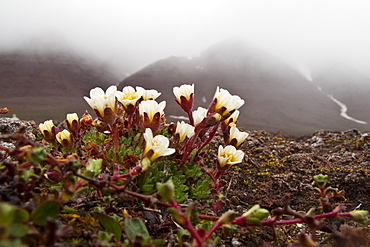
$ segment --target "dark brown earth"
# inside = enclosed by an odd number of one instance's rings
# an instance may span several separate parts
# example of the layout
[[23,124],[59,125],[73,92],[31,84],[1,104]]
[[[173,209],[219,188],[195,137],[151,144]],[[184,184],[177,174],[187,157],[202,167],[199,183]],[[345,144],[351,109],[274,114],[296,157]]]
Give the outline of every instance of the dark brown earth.
[[[347,212],[357,209],[370,210],[370,133],[362,133],[355,129],[344,131],[328,131],[322,130],[306,136],[283,136],[263,131],[248,131],[250,135],[242,146],[247,158],[244,163],[233,166],[224,178],[227,182],[224,192],[226,205],[219,213],[232,209],[240,215],[256,204],[269,210],[281,208],[289,196],[292,208],[297,211],[307,212],[311,207],[320,207],[319,198],[314,191],[313,175],[324,174],[329,176],[328,186],[335,188],[336,192],[331,195],[329,201],[333,206],[339,203],[345,205]],[[234,232],[228,234],[225,229],[216,232],[221,239],[220,246],[261,246],[265,243],[269,243],[273,246],[287,246],[291,243],[296,242],[298,234],[303,231],[309,234],[309,229],[303,224],[275,227],[277,238],[273,238],[272,229],[267,227],[241,228]],[[131,217],[139,217],[144,221],[153,239],[163,239],[167,246],[175,246],[176,233],[181,227],[174,222],[165,209],[153,208],[143,204],[129,204],[113,202],[110,211],[122,217],[126,216],[124,211]],[[348,234],[355,225],[352,220],[339,220],[324,223],[333,224],[338,228],[334,234],[329,234],[322,231],[317,231],[318,237],[317,243],[321,246],[367,246],[365,245],[351,245],[345,242],[345,238],[349,239],[355,235]],[[66,238],[59,246],[65,245],[73,239],[78,239],[79,244],[70,246],[86,246],[96,231],[89,226],[93,220],[87,222],[85,217],[85,221],[80,220],[62,219],[62,222],[71,224],[76,230],[71,234],[71,238]],[[67,204],[83,215],[102,203],[102,199],[92,192],[87,197],[76,196]],[[210,212],[209,207],[205,199],[197,202],[198,214],[206,214]],[[212,144],[210,156],[216,153],[216,148],[222,140],[218,136]],[[340,238],[344,245],[333,245],[333,238]],[[8,130],[2,124],[1,135],[13,130]],[[352,244],[359,243],[360,238],[352,238]],[[181,205],[185,207],[191,202],[186,201]],[[316,215],[321,212],[316,210]]]

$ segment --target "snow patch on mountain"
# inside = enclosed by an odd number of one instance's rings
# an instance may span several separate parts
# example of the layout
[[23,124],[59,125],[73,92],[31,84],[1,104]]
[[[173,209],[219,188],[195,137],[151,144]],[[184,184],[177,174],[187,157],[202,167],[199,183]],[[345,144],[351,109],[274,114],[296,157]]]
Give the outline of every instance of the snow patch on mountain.
[[365,121],[359,120],[349,116],[347,113],[348,109],[346,105],[338,100],[332,95],[330,94],[326,94],[319,85],[318,87],[317,85],[318,90],[322,93],[324,94],[334,102],[338,105],[339,105],[341,109],[340,111],[340,115],[344,118],[355,122],[361,124],[367,124],[367,122]]

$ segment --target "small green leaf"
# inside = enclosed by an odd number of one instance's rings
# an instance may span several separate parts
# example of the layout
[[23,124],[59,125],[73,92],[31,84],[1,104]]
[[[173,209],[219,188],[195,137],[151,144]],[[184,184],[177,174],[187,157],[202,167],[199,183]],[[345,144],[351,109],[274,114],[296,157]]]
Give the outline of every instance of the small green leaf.
[[89,159],[87,164],[86,167],[85,176],[89,177],[93,177],[99,174],[102,166],[102,159]]
[[41,147],[34,147],[34,148],[28,151],[28,155],[27,155],[29,160],[31,161],[34,166],[39,165],[41,161],[45,159],[46,155],[46,151]]
[[41,226],[46,225],[46,221],[48,217],[55,218],[59,213],[60,209],[58,203],[54,201],[46,201],[38,206],[33,210],[31,214],[31,218],[35,224]]
[[247,222],[253,224],[257,226],[261,226],[261,220],[255,217],[248,217],[246,220]]
[[24,236],[27,232],[28,229],[27,226],[20,223],[13,222],[10,226],[9,228],[9,232],[12,236],[16,237],[20,237]]
[[1,202],[0,205],[0,223],[1,221],[2,225],[9,226],[13,221],[15,216],[16,210],[15,206],[12,205],[8,203],[5,203]]
[[129,239],[133,240],[135,239],[137,234],[140,234],[143,238],[144,240],[150,238],[148,231],[145,225],[140,219],[134,218],[132,219],[125,219],[124,226],[125,224],[125,230],[126,234]]
[[114,234],[117,240],[119,240],[121,239],[122,231],[121,226],[111,217],[106,215],[99,212],[94,212],[93,214],[96,219],[98,219],[101,224],[105,229],[107,232],[112,233]]
[[24,209],[18,209],[15,213],[14,222],[22,223],[23,222],[27,221],[29,219],[29,215],[28,211],[27,211]]
[[171,207],[172,208],[168,208],[168,212],[172,215],[176,222],[182,225],[183,225],[185,221],[184,220],[180,213],[175,208]]
[[163,183],[157,183],[157,187],[156,185],[159,194],[163,197],[163,199],[167,201],[168,202],[172,202],[170,201],[174,199],[175,192],[174,185],[172,179],[169,179],[167,182]]

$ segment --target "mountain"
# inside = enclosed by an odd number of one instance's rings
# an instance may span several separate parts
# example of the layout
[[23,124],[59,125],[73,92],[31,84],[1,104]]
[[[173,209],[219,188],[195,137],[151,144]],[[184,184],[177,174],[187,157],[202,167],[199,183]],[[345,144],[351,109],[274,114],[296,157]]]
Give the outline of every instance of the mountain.
[[14,114],[23,119],[31,119],[37,122],[43,121],[49,119],[60,121],[64,119],[67,113],[74,112],[81,114],[86,110],[90,108],[83,98],[84,95],[88,96],[91,89],[97,86],[105,88],[120,81],[110,72],[108,68],[96,61],[87,59],[72,52],[67,50],[52,50],[42,51],[43,50],[32,51],[18,50],[0,54],[0,107],[8,107],[10,111],[7,115]]
[[368,129],[368,125],[364,126],[344,118],[340,116],[340,107],[317,89],[316,85],[310,82],[297,71],[280,60],[250,45],[239,42],[222,42],[213,46],[194,57],[171,57],[155,62],[123,80],[117,88],[121,89],[127,85],[137,86],[138,85],[148,89],[153,88],[163,93],[159,100],[167,100],[166,118],[175,121],[171,116],[186,115],[181,112],[181,108],[175,103],[172,88],[184,84],[195,84],[195,107],[200,106],[207,107],[212,99],[217,86],[229,90],[231,94],[236,94],[245,100],[245,105],[240,109],[241,113],[239,118],[238,125],[247,129],[262,129],[275,132],[280,131],[289,134],[301,134],[310,133],[320,129],[343,130],[351,128]]
[[341,64],[337,63],[335,64],[331,64],[321,68],[313,70],[312,75],[312,82],[316,85],[320,87],[325,94],[333,95],[333,97],[346,105],[348,109],[348,115],[356,119],[359,119],[370,123],[370,110],[369,112],[370,104],[370,78],[351,68]]

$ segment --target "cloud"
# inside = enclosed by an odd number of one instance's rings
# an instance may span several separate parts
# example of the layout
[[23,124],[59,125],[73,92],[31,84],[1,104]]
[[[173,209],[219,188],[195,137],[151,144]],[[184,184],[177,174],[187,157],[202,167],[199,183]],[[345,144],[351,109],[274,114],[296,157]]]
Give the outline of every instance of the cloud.
[[184,1],[163,0],[113,1],[103,1],[87,0],[73,1],[37,0],[33,1],[3,0],[0,4],[0,34],[2,38],[0,42],[0,49],[10,49],[26,43],[30,40],[38,40],[67,44],[76,50],[91,53],[103,60],[112,63],[119,69],[121,64],[130,63],[131,70],[137,70],[156,60],[173,55],[192,55],[219,41],[232,37],[244,39],[288,61],[296,61],[307,63],[325,60],[342,60],[360,69],[368,68],[370,64],[370,38],[368,13],[370,13],[370,4],[366,1],[354,0],[350,2],[342,0],[313,1],[295,1],[291,0],[277,1],[257,0],[259,1],[242,0],[228,1],[224,0]]

